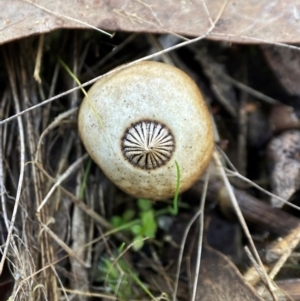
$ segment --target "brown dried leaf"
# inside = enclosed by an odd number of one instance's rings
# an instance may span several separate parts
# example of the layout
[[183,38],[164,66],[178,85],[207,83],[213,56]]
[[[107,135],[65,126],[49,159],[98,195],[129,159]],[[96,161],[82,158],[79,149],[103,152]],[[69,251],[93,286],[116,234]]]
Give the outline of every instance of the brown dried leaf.
[[273,70],[281,84],[286,90],[286,91],[292,95],[300,95],[300,88],[299,84],[300,72],[300,57],[299,52],[295,49],[286,48],[268,45],[264,45],[261,47],[269,64]]
[[[117,31],[115,30],[162,33],[171,32],[192,36],[200,36],[207,32],[211,25],[202,0],[186,1],[179,1],[175,4],[173,0],[133,0],[121,1],[117,0],[97,1],[88,1],[84,0],[78,1],[67,0],[63,1],[32,0],[10,0],[8,6],[7,1],[0,1],[0,24],[2,24],[0,39],[0,44],[16,39],[35,34],[45,33],[60,28],[89,28],[88,24],[106,30]],[[237,0],[229,0],[213,32],[210,37],[214,39],[248,42],[253,42],[262,40],[272,42],[299,42],[300,33],[299,18],[300,4],[295,0],[288,1],[282,0],[273,1],[265,0],[261,1],[251,0],[247,1]],[[226,1],[222,0],[207,0],[207,7],[212,20],[216,19]],[[79,20],[85,24],[69,19],[71,18]]]
[[285,280],[277,281],[276,283],[282,291],[288,292],[292,299],[292,300],[297,301],[299,301],[300,299],[300,279],[287,279],[289,280]]
[[231,301],[261,301],[263,300],[245,280],[233,263],[225,256],[210,247],[206,246],[203,249],[198,283],[197,292],[195,300],[208,301],[216,300]]

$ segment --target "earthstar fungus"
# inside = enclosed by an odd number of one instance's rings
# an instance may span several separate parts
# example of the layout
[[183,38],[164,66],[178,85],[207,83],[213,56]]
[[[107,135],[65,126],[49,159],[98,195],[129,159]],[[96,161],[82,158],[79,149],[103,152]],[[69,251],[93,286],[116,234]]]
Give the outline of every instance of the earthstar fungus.
[[202,174],[210,161],[213,149],[213,136],[210,116],[202,96],[198,88],[191,78],[179,69],[163,63],[146,61],[121,70],[102,78],[91,87],[81,105],[78,118],[79,132],[86,149],[92,158],[99,166],[110,180],[114,182],[120,189],[135,197],[156,200],[166,199],[173,196],[176,188],[176,175],[175,160],[179,164],[181,173],[180,192],[187,190]]

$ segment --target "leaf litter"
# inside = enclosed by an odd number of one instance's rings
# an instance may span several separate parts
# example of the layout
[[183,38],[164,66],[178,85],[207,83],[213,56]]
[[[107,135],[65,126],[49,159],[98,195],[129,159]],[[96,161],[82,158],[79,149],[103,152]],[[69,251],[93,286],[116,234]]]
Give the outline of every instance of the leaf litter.
[[[111,40],[93,32],[61,31],[48,34],[40,47],[36,36],[2,46],[3,74],[7,74],[1,99],[0,150],[0,180],[3,222],[1,228],[3,242],[1,270],[13,272],[5,281],[11,286],[7,291],[12,300],[45,299],[51,300],[68,299],[74,296],[79,300],[86,300],[90,297],[128,299],[142,298],[159,299],[187,299],[188,292],[193,300],[216,300],[229,285],[221,282],[220,292],[214,297],[215,283],[219,271],[223,271],[224,262],[216,263],[217,273],[210,279],[201,273],[208,263],[203,256],[196,266],[200,267],[199,282],[194,283],[193,263],[173,274],[180,248],[172,236],[179,234],[169,230],[169,246],[178,246],[167,254],[175,253],[167,259],[160,255],[164,250],[159,239],[146,243],[145,248],[136,253],[131,251],[131,243],[127,232],[114,231],[109,221],[112,212],[118,212],[128,206],[135,207],[134,202],[115,188],[94,165],[85,183],[84,198],[80,197],[87,159],[84,151],[79,142],[76,127],[76,111],[82,97],[78,89],[58,63],[54,54],[59,53],[80,80],[82,72],[93,81],[102,74],[125,62],[143,59],[155,58],[163,54],[163,59],[169,61],[193,74],[200,87],[206,80],[215,88],[220,80],[207,72],[200,76],[192,66],[195,62],[186,56],[196,50],[191,48],[192,42],[201,51],[208,51],[222,70],[242,82],[243,86],[234,89],[229,82],[223,89],[228,94],[222,103],[217,93],[218,89],[202,88],[209,103],[218,129],[216,140],[235,165],[236,150],[248,147],[255,158],[242,157],[251,163],[258,159],[263,163],[265,144],[257,134],[263,129],[254,127],[256,132],[244,142],[235,138],[239,129],[226,122],[229,117],[225,114],[244,97],[246,105],[246,122],[258,111],[262,114],[267,114],[271,107],[264,100],[245,91],[245,87],[253,87],[273,98],[293,107],[296,95],[290,95],[281,87],[261,88],[259,81],[253,81],[249,63],[241,62],[247,70],[239,70],[232,57],[237,53],[245,60],[249,56],[263,63],[258,46],[237,46],[232,50],[230,44],[218,45],[213,42],[201,41],[206,37],[220,37],[224,40],[251,42],[260,41],[280,46],[282,42],[296,42],[292,36],[282,35],[293,32],[283,26],[275,28],[276,36],[272,35],[272,25],[282,17],[289,16],[288,20],[297,22],[297,4],[290,3],[293,19],[287,14],[285,9],[278,13],[280,1],[274,2],[273,10],[264,10],[264,18],[253,9],[249,13],[249,26],[245,22],[238,33],[227,24],[228,31],[222,31],[226,26],[225,19],[228,7],[232,8],[233,2],[219,4],[209,3],[203,17],[207,22],[205,28],[199,31],[186,30],[180,16],[175,19],[181,30],[166,27],[158,29],[163,23],[152,10],[155,5],[136,0],[134,9],[142,8],[151,13],[150,24],[144,11],[129,10],[130,2],[120,9],[112,0],[111,5],[120,17],[134,24],[135,29],[117,26],[112,28],[109,20],[107,27],[111,30],[135,30],[138,24],[141,31],[166,33],[174,31],[180,34],[201,36],[159,51],[157,36],[153,36],[150,44],[143,34],[136,35],[129,48],[125,45],[116,56],[110,56],[115,44],[120,46],[130,35],[119,33]],[[255,287],[266,294],[265,286],[271,294],[267,297],[277,301],[280,296],[275,286],[262,267],[261,261],[239,207],[234,203],[254,256],[251,261],[263,279]],[[281,261],[268,263],[276,275],[298,244],[296,235],[291,244],[281,244]],[[253,166],[244,166],[243,173],[266,189],[270,189],[269,183],[260,182],[266,178],[267,165],[253,171]],[[42,31],[30,31],[22,35],[7,34],[6,27],[12,27],[28,18],[28,9],[22,20],[15,20],[11,26],[5,26],[2,30],[8,37],[1,43]],[[181,246],[183,259],[192,256],[182,251],[189,246],[200,255],[202,245],[194,241],[195,235]],[[255,290],[251,289],[244,295],[237,290],[228,292],[238,299],[261,300]],[[37,52],[42,49],[40,76],[41,82],[34,80]],[[251,198],[252,189],[243,182],[233,178],[230,183],[247,191],[246,198]],[[184,215],[191,221],[191,210],[183,208],[178,217],[171,219],[171,223],[179,222]],[[238,197],[230,187],[226,174],[233,176],[226,169],[221,173],[233,200]],[[106,55],[110,57],[107,62],[95,70],[91,70],[93,63]],[[65,21],[67,16],[78,17],[62,10],[52,15]],[[283,242],[289,242],[297,226],[297,218],[293,229],[281,238]],[[240,290],[249,286],[237,273],[234,282],[241,281]],[[217,170],[223,164],[216,152],[215,159]],[[51,21],[42,17],[49,29],[62,28],[49,25]],[[191,200],[186,203],[194,210],[198,206]],[[237,269],[230,262],[227,274]],[[34,14],[36,6],[27,1],[28,6]],[[208,289],[207,294],[200,289],[205,282]],[[269,201],[263,194],[257,194],[258,199]],[[26,1],[12,1],[14,5],[23,5]],[[299,51],[297,47],[286,45],[286,49]],[[212,22],[220,12],[220,16],[215,27]],[[231,95],[236,95],[237,103],[231,103]],[[159,284],[155,279],[155,273],[163,280]],[[123,253],[122,245],[124,241],[128,246]],[[232,114],[231,124],[239,116]],[[75,24],[66,26],[79,27],[78,22],[73,20]],[[148,55],[150,48],[155,49],[155,53]],[[210,173],[221,175],[212,168]],[[233,148],[236,143],[243,144],[238,148]],[[173,290],[177,282],[177,296]],[[127,51],[134,46],[137,51]],[[256,14],[257,19],[252,18],[251,13]],[[216,201],[216,190],[212,198]],[[159,208],[166,204],[155,204]],[[205,206],[212,207],[213,201]],[[204,226],[202,209],[202,222],[200,226]],[[245,258],[238,265],[247,262]],[[152,281],[146,277],[152,274]],[[266,216],[269,209],[264,207]],[[211,176],[210,183],[216,181]],[[281,213],[274,211],[275,217]],[[63,97],[62,101],[53,101]],[[265,133],[268,126],[265,122]],[[223,300],[230,298],[224,295]]]

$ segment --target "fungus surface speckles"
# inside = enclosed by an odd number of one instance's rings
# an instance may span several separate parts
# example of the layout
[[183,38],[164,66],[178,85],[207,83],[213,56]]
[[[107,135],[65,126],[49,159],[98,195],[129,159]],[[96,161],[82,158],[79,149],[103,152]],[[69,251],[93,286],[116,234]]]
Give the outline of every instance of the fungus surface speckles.
[[187,190],[203,173],[211,158],[213,147],[213,134],[210,116],[205,103],[197,86],[189,76],[177,68],[166,64],[155,62],[142,62],[102,78],[91,87],[83,101],[79,110],[78,123],[79,133],[86,149],[92,158],[100,167],[107,177],[121,189],[127,193],[138,198],[146,198],[154,200],[160,200],[173,197],[175,192],[177,180],[175,160],[180,168],[180,192]]
[[126,159],[132,164],[137,167],[148,170],[160,167],[168,162],[172,156],[175,146],[174,138],[171,132],[166,125],[150,120],[144,120],[131,125],[126,131],[122,139],[122,151]]

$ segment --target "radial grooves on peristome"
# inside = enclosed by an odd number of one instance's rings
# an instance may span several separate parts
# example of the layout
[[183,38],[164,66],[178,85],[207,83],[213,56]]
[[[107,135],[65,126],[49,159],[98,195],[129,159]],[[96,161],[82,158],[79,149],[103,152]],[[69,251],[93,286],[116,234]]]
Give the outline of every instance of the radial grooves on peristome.
[[144,120],[133,124],[126,130],[122,138],[122,151],[125,158],[132,164],[137,167],[148,170],[160,167],[169,161],[175,149],[175,143],[174,138],[170,130],[167,126],[156,121]]

